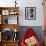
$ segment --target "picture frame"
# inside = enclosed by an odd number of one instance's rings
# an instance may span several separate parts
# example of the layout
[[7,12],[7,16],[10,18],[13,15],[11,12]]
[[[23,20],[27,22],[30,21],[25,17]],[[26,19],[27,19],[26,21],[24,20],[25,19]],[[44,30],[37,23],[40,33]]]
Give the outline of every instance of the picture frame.
[[18,12],[15,10],[10,10],[9,13],[11,15],[17,15]]
[[9,10],[2,10],[2,15],[9,15]]
[[25,7],[25,19],[28,20],[36,20],[36,7]]

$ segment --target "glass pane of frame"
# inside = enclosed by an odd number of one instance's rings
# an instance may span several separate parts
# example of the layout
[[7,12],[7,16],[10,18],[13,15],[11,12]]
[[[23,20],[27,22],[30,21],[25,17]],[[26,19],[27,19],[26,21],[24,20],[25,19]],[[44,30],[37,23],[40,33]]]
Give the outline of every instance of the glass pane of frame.
[[25,19],[28,20],[35,20],[36,18],[36,8],[34,7],[25,7]]

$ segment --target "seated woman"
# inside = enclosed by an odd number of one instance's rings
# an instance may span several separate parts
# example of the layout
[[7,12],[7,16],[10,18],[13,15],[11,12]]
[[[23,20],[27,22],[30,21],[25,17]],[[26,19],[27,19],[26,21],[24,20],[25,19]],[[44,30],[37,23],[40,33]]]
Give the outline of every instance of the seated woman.
[[22,46],[41,46],[40,42],[38,41],[36,33],[32,30],[34,29],[28,28],[30,29],[26,29],[28,30],[26,31],[21,43]]

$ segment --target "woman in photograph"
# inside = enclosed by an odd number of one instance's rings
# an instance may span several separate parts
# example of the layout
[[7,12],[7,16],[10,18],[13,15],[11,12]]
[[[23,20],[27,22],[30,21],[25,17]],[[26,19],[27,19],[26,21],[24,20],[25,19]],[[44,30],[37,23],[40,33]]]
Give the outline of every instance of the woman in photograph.
[[33,9],[30,9],[30,16],[32,19],[33,15]]

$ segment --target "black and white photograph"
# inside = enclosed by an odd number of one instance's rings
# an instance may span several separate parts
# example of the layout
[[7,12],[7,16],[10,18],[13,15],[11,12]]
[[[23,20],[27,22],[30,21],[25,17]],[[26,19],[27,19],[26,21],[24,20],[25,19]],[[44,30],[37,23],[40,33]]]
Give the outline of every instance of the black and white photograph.
[[35,20],[36,18],[36,8],[34,7],[25,7],[25,19],[30,20]]

